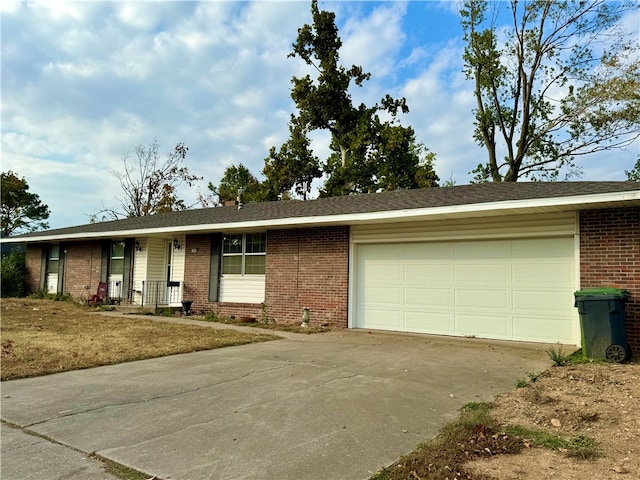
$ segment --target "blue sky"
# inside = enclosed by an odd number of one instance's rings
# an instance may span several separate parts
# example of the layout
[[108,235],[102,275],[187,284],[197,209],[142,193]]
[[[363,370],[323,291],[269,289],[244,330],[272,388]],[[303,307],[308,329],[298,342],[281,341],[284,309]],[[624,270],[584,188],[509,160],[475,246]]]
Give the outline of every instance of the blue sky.
[[[2,27],[2,171],[12,170],[26,178],[31,188],[51,210],[51,228],[88,223],[88,216],[104,206],[118,206],[114,196],[120,193],[118,182],[108,171],[122,169],[122,155],[139,144],[147,145],[157,138],[164,154],[182,141],[190,148],[186,164],[192,172],[205,178],[198,186],[204,194],[209,181],[217,184],[228,165],[242,163],[258,176],[271,146],[279,147],[288,135],[287,123],[294,106],[289,96],[290,78],[308,71],[299,59],[286,58],[300,26],[311,22],[309,1],[109,2],[22,2],[5,0],[0,7]],[[401,122],[414,127],[417,139],[438,155],[435,167],[442,181],[452,179],[459,184],[468,183],[473,166],[485,161],[486,153],[473,142],[473,86],[462,74],[462,34],[456,9],[459,3],[447,1],[377,2],[320,2],[320,8],[335,11],[343,45],[341,58],[344,65],[358,64],[373,75],[365,87],[352,92],[355,101],[373,104],[386,94],[406,98],[411,111]],[[582,158],[583,180],[622,180],[636,161],[638,142],[625,151]],[[323,159],[327,148],[326,133],[313,135],[315,152]],[[189,203],[196,201],[198,188],[184,189],[179,193]]]

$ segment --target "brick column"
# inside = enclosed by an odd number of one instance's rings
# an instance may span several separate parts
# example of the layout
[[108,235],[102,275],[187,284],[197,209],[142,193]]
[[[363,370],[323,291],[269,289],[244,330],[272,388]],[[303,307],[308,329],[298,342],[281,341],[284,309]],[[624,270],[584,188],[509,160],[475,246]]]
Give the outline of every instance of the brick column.
[[40,283],[42,263],[42,245],[34,245],[28,244],[26,250],[26,258],[25,262],[26,270],[25,286],[27,295],[33,293],[40,289]]
[[185,266],[183,300],[193,300],[192,308],[193,312],[207,311],[209,306],[209,286],[210,264],[211,241],[209,235],[189,235],[186,237],[185,254]]
[[349,227],[344,226],[294,229],[268,231],[267,238],[266,277],[266,313],[278,323],[300,323],[304,307],[310,308],[311,325],[326,325],[347,328],[348,302],[348,279]]
[[592,210],[580,212],[580,280],[581,288],[613,286],[628,290],[632,296],[626,307],[626,325],[628,340],[636,358],[640,357],[640,208],[620,208],[616,209]]

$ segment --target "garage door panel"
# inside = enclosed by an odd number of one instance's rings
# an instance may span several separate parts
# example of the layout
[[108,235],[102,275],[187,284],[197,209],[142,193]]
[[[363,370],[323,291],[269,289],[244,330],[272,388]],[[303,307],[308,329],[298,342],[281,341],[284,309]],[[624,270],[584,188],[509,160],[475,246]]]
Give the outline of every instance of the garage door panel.
[[389,248],[389,244],[368,244],[365,248],[361,248],[359,251],[361,258],[380,260],[401,260],[403,257],[403,252],[402,248]]
[[534,259],[539,261],[546,259],[556,259],[560,258],[569,259],[573,258],[574,254],[574,248],[573,239],[566,239],[570,241],[559,242],[556,238],[540,238],[536,239],[524,239],[513,242],[512,251],[512,258],[517,259]]
[[439,334],[450,334],[453,330],[453,318],[451,314],[447,313],[436,313],[414,312],[410,311],[404,313],[404,324],[407,331],[418,332],[423,332],[427,324],[430,333]]
[[515,338],[525,338],[531,341],[555,343],[555,342],[566,343],[575,343],[575,318],[571,316],[557,317],[553,316],[549,317],[543,316],[514,316],[513,322]]
[[489,284],[506,285],[509,279],[509,273],[508,266],[503,264],[485,263],[479,263],[471,264],[467,263],[457,264],[454,268],[454,279],[456,283],[478,284],[479,278],[485,285]]
[[511,257],[511,246],[510,241],[507,240],[503,241],[471,242],[460,242],[452,243],[455,247],[455,259],[460,260],[471,259],[475,260],[480,259],[506,259]]
[[467,288],[459,288],[455,290],[454,299],[454,306],[457,308],[482,310],[483,309],[506,309],[508,305],[508,294],[507,290],[487,289],[479,288],[475,289]]
[[513,304],[513,308],[514,312],[519,312],[524,311],[529,312],[533,311],[550,312],[566,311],[568,308],[573,306],[573,295],[571,291],[539,290],[535,291],[529,290],[518,290],[512,292]]
[[377,284],[387,282],[401,281],[403,277],[403,270],[401,265],[388,262],[368,261],[361,265],[361,274],[364,284]]
[[403,289],[399,287],[391,288],[393,287],[369,287],[365,290],[363,290],[361,297],[364,301],[364,304],[373,306],[386,305],[390,307],[397,308],[401,307],[403,302],[402,295],[403,297]]
[[456,332],[463,335],[469,335],[488,336],[492,338],[509,338],[511,335],[510,326],[511,318],[507,315],[492,314],[488,315],[477,314],[457,314],[454,318]]
[[515,286],[545,285],[554,286],[565,286],[571,283],[574,275],[572,262],[567,262],[558,263],[542,262],[534,263],[517,263],[512,265],[512,284]]
[[452,306],[452,293],[451,289],[443,288],[404,288],[404,304],[407,308],[418,307],[427,307],[436,308],[440,307],[449,308]]
[[397,248],[402,252],[402,257],[406,260],[449,260],[453,258],[454,254],[454,246],[450,243],[434,243],[430,244],[420,243],[410,243],[401,245]]
[[442,264],[421,262],[423,263],[404,265],[404,273],[403,277],[405,282],[410,283],[422,284],[426,283],[431,284],[446,284],[450,282],[452,277],[451,266],[448,264]]
[[367,328],[397,330],[403,330],[402,313],[396,309],[386,309],[382,308],[378,309],[374,308],[366,308],[362,310],[362,314],[367,320]]

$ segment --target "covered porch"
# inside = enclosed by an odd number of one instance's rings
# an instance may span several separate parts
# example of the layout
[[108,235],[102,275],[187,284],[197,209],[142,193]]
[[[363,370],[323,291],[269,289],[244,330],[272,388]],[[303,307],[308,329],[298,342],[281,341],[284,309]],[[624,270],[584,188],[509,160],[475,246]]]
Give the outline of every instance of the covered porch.
[[107,280],[107,297],[110,303],[122,305],[145,307],[181,307],[183,299],[185,254],[184,248],[185,242],[185,236],[176,236],[171,238],[157,237],[148,237],[119,240],[113,240],[111,244]]

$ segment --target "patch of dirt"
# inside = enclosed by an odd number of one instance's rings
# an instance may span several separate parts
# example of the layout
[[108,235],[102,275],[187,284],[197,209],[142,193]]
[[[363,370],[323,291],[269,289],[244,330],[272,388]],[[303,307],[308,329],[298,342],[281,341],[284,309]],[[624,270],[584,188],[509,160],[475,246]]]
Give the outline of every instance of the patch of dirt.
[[499,455],[478,459],[466,464],[464,469],[475,477],[487,476],[502,480],[613,479],[640,479],[640,364],[600,364],[592,363],[550,368],[539,376],[535,382],[498,397],[491,415],[500,425],[519,425],[532,429],[540,429],[569,438],[580,436],[593,438],[598,444],[602,455],[595,459],[583,459],[568,457],[564,452],[538,448],[525,448],[521,453],[513,455]]

